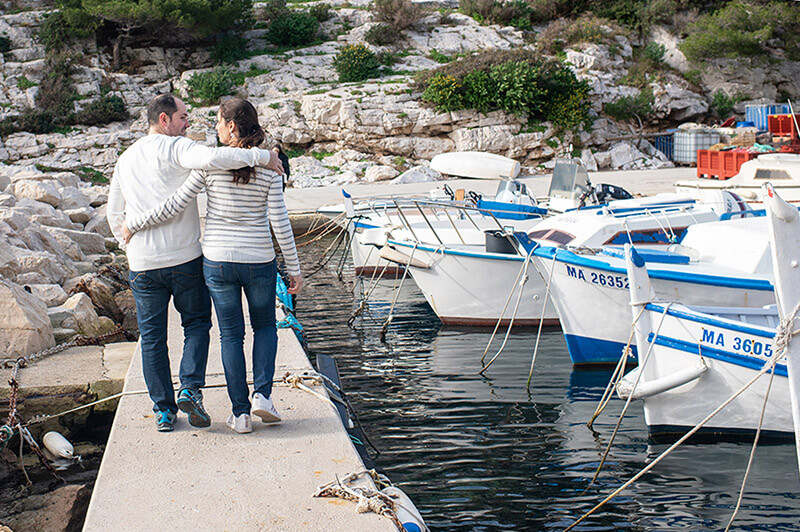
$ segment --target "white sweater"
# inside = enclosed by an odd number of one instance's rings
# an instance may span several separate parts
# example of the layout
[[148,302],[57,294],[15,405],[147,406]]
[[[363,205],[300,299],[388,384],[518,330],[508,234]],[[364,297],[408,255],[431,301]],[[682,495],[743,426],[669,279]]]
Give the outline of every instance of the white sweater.
[[[133,143],[119,158],[112,177],[107,208],[107,215],[110,227],[117,240],[122,243],[122,229],[126,216],[136,216],[157,206],[178,189],[193,169],[218,170],[229,170],[243,167],[268,164],[271,152],[267,150],[230,148],[213,148],[199,144],[184,137],[177,137],[160,134],[149,134]],[[182,213],[160,225],[154,226],[135,234],[126,248],[130,269],[134,271],[145,271],[173,266],[193,260],[201,255],[199,218],[196,201],[194,200]]]
[[275,172],[262,168],[257,168],[255,174],[246,185],[233,183],[233,174],[228,171],[194,171],[178,190],[157,207],[139,215],[127,217],[126,225],[133,232],[161,223],[178,214],[192,204],[199,193],[205,189],[208,195],[207,212],[202,244],[203,254],[209,260],[220,262],[249,263],[263,263],[273,261],[275,257],[269,226],[272,226],[281,248],[289,275],[300,275],[300,267],[288,214],[284,203],[282,177]]

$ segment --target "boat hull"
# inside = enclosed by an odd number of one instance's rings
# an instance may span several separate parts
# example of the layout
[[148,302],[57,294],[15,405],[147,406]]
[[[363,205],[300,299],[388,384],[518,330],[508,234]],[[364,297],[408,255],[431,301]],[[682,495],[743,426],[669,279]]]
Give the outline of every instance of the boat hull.
[[[685,309],[649,304],[644,308],[655,331],[649,335],[647,350],[651,351],[641,369],[643,381],[650,381],[668,376],[700,362],[700,352],[707,368],[697,379],[672,389],[644,398],[645,421],[653,439],[666,439],[695,426],[738,391],[757,374],[759,370],[775,356],[773,345],[774,329],[752,326],[728,320],[721,320]],[[765,396],[770,389],[761,430],[770,438],[792,440],[794,436],[789,387],[785,364],[779,362],[770,388],[770,374],[765,374],[704,425],[703,432],[706,436],[712,434],[732,439],[751,438],[757,429]]]
[[[552,305],[548,304],[543,313],[546,287],[531,265],[528,270],[528,279],[523,287],[519,306],[515,315],[514,308],[519,292],[514,282],[525,263],[522,256],[493,253],[471,253],[440,250],[426,246],[418,246],[413,257],[428,264],[428,268],[410,267],[409,271],[435,313],[445,324],[473,326],[494,326],[500,318],[502,324],[508,324],[514,315],[513,326],[534,326],[543,321],[543,325],[558,325],[558,317]],[[414,247],[407,244],[389,241],[395,250],[410,254]],[[513,293],[504,314],[501,312],[513,288]]]
[[[558,253],[573,263],[557,261],[554,267],[551,260],[537,255],[532,258],[544,278],[549,278],[552,269],[551,300],[560,320],[572,362],[575,366],[610,365],[617,364],[625,346],[630,342],[632,352],[636,355],[635,342],[632,333],[628,286],[628,277],[623,265],[603,268],[601,260],[582,260],[580,255],[568,253]],[[651,280],[657,298],[680,301],[688,305],[700,305],[712,300],[717,305],[731,307],[761,307],[775,302],[773,291],[719,286],[709,279],[707,284],[661,279],[654,276]]]

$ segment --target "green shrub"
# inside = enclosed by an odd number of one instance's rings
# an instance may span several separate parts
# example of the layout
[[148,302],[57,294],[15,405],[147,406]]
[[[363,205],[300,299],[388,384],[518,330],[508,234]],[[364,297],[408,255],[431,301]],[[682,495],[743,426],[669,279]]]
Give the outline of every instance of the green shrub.
[[286,4],[286,0],[268,0],[261,6],[260,12],[261,18],[268,21],[273,21],[289,12]]
[[559,128],[573,128],[588,121],[590,108],[588,83],[578,80],[569,68],[555,61],[542,61],[536,52],[528,50],[511,50],[486,52],[447,64],[431,72],[421,74],[417,80],[418,88],[422,89],[422,99],[432,103],[439,111],[452,111],[466,108],[475,109],[484,113],[497,109],[519,115],[527,115],[529,121],[548,120]]
[[59,3],[60,10],[48,13],[45,18],[37,33],[37,38],[48,52],[62,50],[77,38],[85,38],[93,34],[99,26],[99,21],[81,7],[76,7],[64,1]]
[[346,82],[361,81],[379,76],[379,70],[380,64],[375,54],[363,44],[359,43],[352,45],[347,45],[341,48],[334,59],[333,64],[338,74],[338,78],[340,82]]
[[25,90],[34,86],[36,86],[36,83],[32,82],[33,81],[28,80],[26,76],[22,75],[17,80],[17,88],[21,90]]
[[4,36],[0,36],[0,53],[6,54],[7,53],[12,49],[12,44],[11,40],[7,37],[3,35]]
[[218,65],[235,63],[248,57],[248,53],[246,48],[247,40],[238,35],[228,34],[224,34],[218,37],[216,43],[211,47],[210,52],[211,58],[214,63]]
[[387,24],[397,32],[401,31],[408,28],[417,23],[424,13],[423,10],[409,0],[373,0],[369,7],[375,21]]
[[692,84],[698,87],[700,87],[702,83],[702,74],[701,70],[697,69],[690,69],[683,73],[683,77]]
[[433,60],[439,63],[444,64],[451,62],[452,58],[434,49],[432,49],[428,57]]
[[423,100],[433,103],[438,111],[447,112],[462,109],[464,108],[464,98],[462,94],[462,85],[452,76],[442,73],[436,73],[429,81],[422,95]]
[[317,31],[319,24],[318,20],[309,14],[301,12],[291,12],[280,16],[272,21],[267,32],[267,40],[273,44],[281,46],[298,46],[312,42]]
[[72,122],[77,124],[92,125],[103,125],[111,122],[127,120],[129,117],[125,104],[119,96],[111,95],[104,95],[99,99],[90,103],[74,115]]
[[537,41],[545,52],[555,53],[571,45],[579,43],[590,43],[611,45],[616,43],[614,36],[623,32],[620,27],[614,25],[611,21],[597,17],[591,14],[584,14],[574,20],[559,19],[550,23],[538,36]]
[[647,89],[641,91],[637,96],[624,96],[611,103],[605,104],[604,109],[606,114],[617,120],[624,121],[630,120],[637,116],[641,121],[651,115],[653,111],[654,96],[651,89]]
[[326,3],[314,3],[309,9],[309,14],[314,17],[317,21],[321,23],[329,20],[332,16],[330,9],[330,6]]
[[71,75],[74,69],[72,57],[64,54],[52,54],[47,56],[44,70],[46,74],[42,79],[36,100],[39,108],[47,111],[58,117],[65,117],[71,115],[74,109],[73,103],[77,96],[71,80]]
[[650,41],[645,47],[642,53],[644,58],[654,63],[658,63],[663,62],[664,57],[666,50],[665,45]]
[[191,99],[200,104],[209,104],[217,102],[223,96],[233,94],[236,85],[234,75],[231,70],[225,67],[220,67],[211,71],[194,74],[187,80],[188,92]]
[[512,0],[508,1],[492,0],[459,0],[459,11],[471,17],[480,23],[488,23],[513,26],[525,30],[530,30],[533,23],[544,20],[544,15],[529,2],[525,0]]
[[769,52],[767,44],[776,41],[787,53],[787,58],[794,59],[800,58],[800,9],[787,3],[771,1],[765,5],[743,1],[729,3],[714,13],[703,16],[696,22],[688,27],[689,35],[679,47],[690,61],[698,61],[721,57],[761,56]]
[[5,136],[17,132],[24,131],[37,134],[44,134],[53,132],[56,127],[55,116],[49,111],[37,109],[27,109],[20,115],[16,117],[9,117],[0,121],[0,135]]
[[397,32],[388,24],[384,23],[379,23],[369,28],[365,35],[365,40],[371,44],[378,46],[384,46],[395,42],[399,36]]

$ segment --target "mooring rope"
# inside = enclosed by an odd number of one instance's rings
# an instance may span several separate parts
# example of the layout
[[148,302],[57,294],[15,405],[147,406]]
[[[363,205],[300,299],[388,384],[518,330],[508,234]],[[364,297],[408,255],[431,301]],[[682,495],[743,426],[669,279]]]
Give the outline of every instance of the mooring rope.
[[[524,287],[529,278],[527,273],[530,262],[530,255],[533,250],[527,256],[519,275],[519,273],[506,302],[506,306],[518,285],[519,290],[513,311],[509,321],[503,341],[499,349],[489,362],[484,365],[478,373],[480,376],[490,367],[503,351],[506,345],[516,317],[522,297],[524,291]],[[504,306],[500,316],[495,330],[502,320],[506,307]],[[485,351],[484,356],[493,340],[494,332]],[[517,285],[517,279],[520,283]],[[481,362],[484,360],[482,356]]]
[[403,275],[398,286],[396,287],[390,307],[388,316],[381,329],[380,336],[381,343],[385,343],[386,334],[393,317],[393,313],[400,291],[410,269],[410,266],[413,261],[415,252],[416,252],[419,242],[415,242],[411,252],[410,257],[406,266],[404,269]]
[[390,519],[400,532],[405,530],[395,511],[397,504],[391,497],[372,488],[356,486],[352,487],[347,485],[363,476],[367,475],[374,479],[373,474],[368,470],[349,474],[341,479],[337,478],[319,487],[312,497],[333,497],[356,502],[356,512],[361,513],[372,512]]
[[556,257],[554,255],[550,270],[543,303],[541,316],[537,333],[537,336],[530,366],[526,389],[529,394],[532,380],[532,376],[535,360],[537,356],[540,339],[543,326],[545,313],[548,302],[553,273],[556,261]]
[[798,331],[792,331],[791,326],[800,308],[799,303],[788,319],[782,320],[776,330],[775,342],[776,348],[774,358],[763,365],[757,374],[688,432],[650,463],[581,517],[563,531],[568,532],[595,512],[658,464],[662,460],[692,436],[717,414],[743,393],[762,376],[769,371],[773,371],[778,362],[785,354],[791,339]]

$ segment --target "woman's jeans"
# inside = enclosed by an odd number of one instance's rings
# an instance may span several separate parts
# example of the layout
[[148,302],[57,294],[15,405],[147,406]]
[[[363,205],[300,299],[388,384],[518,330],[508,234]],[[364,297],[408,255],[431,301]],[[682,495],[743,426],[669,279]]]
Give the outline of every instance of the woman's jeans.
[[243,288],[248,304],[250,321],[253,331],[252,367],[255,391],[267,398],[271,395],[277,349],[277,332],[275,318],[276,270],[274,261],[266,263],[235,263],[210,261],[204,258],[203,269],[205,280],[213,302],[220,329],[222,362],[234,415],[249,414],[251,405],[246,377],[246,367],[243,347],[245,328],[241,294]]

